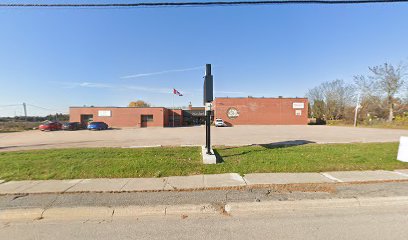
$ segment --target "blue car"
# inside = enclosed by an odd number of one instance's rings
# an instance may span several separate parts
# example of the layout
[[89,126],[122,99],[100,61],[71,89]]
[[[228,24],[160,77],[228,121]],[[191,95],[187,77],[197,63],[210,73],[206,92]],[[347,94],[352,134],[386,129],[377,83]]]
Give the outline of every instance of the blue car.
[[108,125],[106,123],[102,122],[91,122],[87,127],[88,130],[104,130],[108,129]]

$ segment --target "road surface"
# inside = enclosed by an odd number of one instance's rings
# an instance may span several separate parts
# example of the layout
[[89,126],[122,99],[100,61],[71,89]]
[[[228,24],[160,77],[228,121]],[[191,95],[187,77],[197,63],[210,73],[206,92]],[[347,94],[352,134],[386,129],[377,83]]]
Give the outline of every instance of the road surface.
[[57,220],[50,221],[44,220],[20,223],[19,222],[5,223],[0,224],[0,239],[26,240],[31,239],[53,240],[88,239],[107,239],[111,240],[120,239],[235,239],[338,239],[350,240],[357,239],[407,239],[408,233],[408,205],[403,206],[367,207],[333,208],[308,210],[284,211],[273,213],[249,213],[233,215],[199,216],[189,216],[185,215],[177,216],[147,217],[138,219],[127,218],[104,221],[69,221]]

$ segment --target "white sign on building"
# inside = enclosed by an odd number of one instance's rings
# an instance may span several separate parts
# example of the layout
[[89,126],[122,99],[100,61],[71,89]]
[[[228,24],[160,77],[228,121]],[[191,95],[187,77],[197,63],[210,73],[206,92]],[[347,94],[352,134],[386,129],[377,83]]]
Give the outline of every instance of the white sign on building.
[[304,103],[294,102],[293,105],[293,109],[304,109],[305,105],[304,107]]
[[400,143],[399,147],[398,156],[397,158],[399,161],[408,162],[408,137],[401,137],[400,139]]
[[111,117],[111,111],[109,110],[99,110],[98,112],[98,116],[101,117]]
[[239,118],[239,113],[238,109],[237,109],[233,107],[232,107],[227,110],[227,114],[228,118],[232,119],[232,120],[237,118],[238,116]]

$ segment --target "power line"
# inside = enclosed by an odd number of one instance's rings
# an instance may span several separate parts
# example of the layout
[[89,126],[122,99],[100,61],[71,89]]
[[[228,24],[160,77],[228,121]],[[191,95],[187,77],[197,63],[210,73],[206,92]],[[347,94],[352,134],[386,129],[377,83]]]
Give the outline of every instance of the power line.
[[59,112],[63,113],[61,112],[66,112],[66,110],[62,111],[60,110],[62,109],[52,109],[39,106],[38,106],[31,104],[28,103],[25,105],[29,106],[39,109],[40,109],[53,112]]
[[339,4],[363,4],[386,3],[404,3],[408,2],[408,0],[285,0],[274,0],[270,1],[220,1],[198,2],[155,2],[151,3],[147,2],[135,3],[60,3],[44,3],[40,4],[36,3],[0,3],[0,7],[33,7],[52,8],[69,7],[73,8],[80,7],[104,8],[111,7],[157,7],[183,7],[206,6],[227,6],[250,5],[276,5],[291,4],[289,5],[298,4],[328,4],[332,5]]
[[38,106],[26,103],[28,104],[26,105],[33,107],[45,110],[50,111],[57,111],[55,109],[51,109]]
[[6,107],[17,106],[21,106],[21,104],[11,104],[9,105],[0,105],[0,107]]

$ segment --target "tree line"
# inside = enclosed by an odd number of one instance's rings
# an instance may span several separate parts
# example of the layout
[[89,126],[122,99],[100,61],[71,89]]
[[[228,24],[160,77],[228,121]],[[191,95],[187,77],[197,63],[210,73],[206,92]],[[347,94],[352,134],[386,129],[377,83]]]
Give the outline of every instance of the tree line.
[[408,82],[406,81],[407,73],[406,65],[402,64],[394,65],[387,63],[381,65],[369,67],[369,75],[354,75],[352,84],[340,79],[325,82],[307,91],[306,97],[308,97],[310,104],[310,117],[315,118],[318,123],[323,123],[329,120],[344,120],[348,122],[352,122],[354,118],[356,109],[358,109],[357,121],[361,122],[382,121],[393,122],[397,118],[408,118]]
[[59,113],[55,114],[50,114],[46,116],[30,116],[24,117],[26,116],[5,117],[0,117],[0,122],[35,122],[52,121],[69,121],[69,114],[66,114]]

